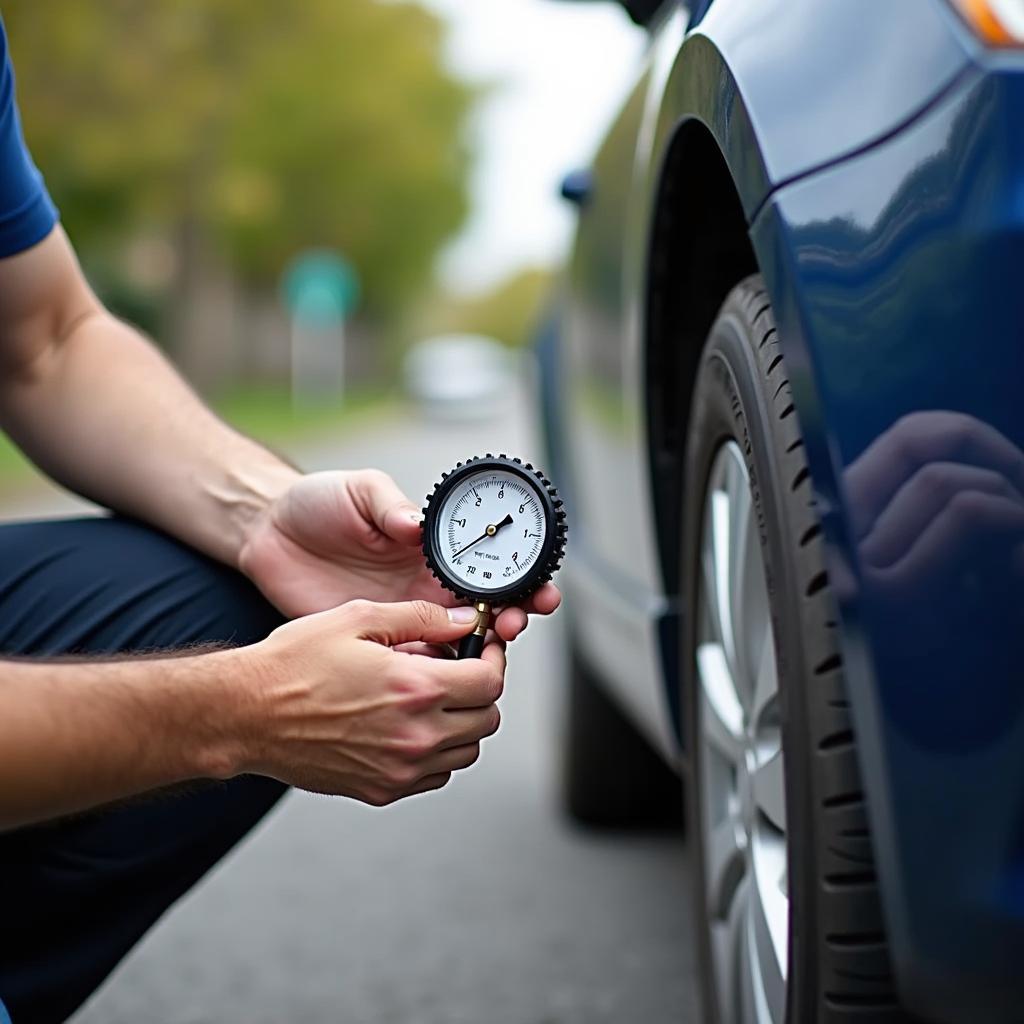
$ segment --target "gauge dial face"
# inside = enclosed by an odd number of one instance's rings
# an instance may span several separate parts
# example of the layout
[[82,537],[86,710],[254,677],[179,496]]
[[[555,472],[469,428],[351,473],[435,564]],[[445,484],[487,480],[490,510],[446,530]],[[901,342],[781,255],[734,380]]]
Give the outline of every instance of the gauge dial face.
[[436,549],[448,572],[471,592],[483,593],[505,589],[525,579],[537,566],[549,528],[540,497],[528,481],[515,473],[498,468],[468,475],[457,482],[445,499],[436,521],[437,538]]

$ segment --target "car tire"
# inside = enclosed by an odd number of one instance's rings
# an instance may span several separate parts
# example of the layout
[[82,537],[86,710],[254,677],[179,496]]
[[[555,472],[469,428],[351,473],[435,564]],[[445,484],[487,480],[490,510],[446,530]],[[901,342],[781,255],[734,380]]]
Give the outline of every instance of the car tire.
[[682,556],[688,613],[683,632],[683,709],[691,758],[689,805],[694,848],[698,941],[707,1021],[717,1024],[833,1024],[906,1022],[894,990],[866,810],[819,524],[799,425],[767,293],[756,274],[731,291],[710,333],[698,368],[687,438]]
[[570,640],[568,647],[568,668],[562,744],[562,800],[566,812],[579,823],[590,827],[611,829],[682,827],[682,783],[678,774],[672,771],[621,710],[585,661],[577,642]]

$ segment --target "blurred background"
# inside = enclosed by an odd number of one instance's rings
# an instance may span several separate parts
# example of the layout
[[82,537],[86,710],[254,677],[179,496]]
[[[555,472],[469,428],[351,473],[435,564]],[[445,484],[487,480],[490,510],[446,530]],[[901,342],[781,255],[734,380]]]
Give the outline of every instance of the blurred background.
[[[269,439],[337,426],[337,419],[401,395],[403,354],[418,341],[444,333],[484,334],[513,351],[528,344],[571,229],[571,214],[556,198],[560,176],[587,159],[635,69],[643,38],[615,4],[563,4],[542,0],[428,0],[424,3],[316,0],[291,5],[277,0],[11,0],[3,5],[27,139],[94,287],[112,310],[150,332],[210,401],[241,427]],[[0,487],[24,475],[15,455],[5,452]]]
[[[301,0],[5,0],[3,7],[27,140],[93,285],[111,310],[146,329],[225,418],[311,469],[370,466],[386,469],[415,500],[456,460],[487,451],[509,451],[543,462],[533,412],[529,347],[556,283],[574,218],[557,193],[564,173],[585,165],[636,73],[645,40],[616,4],[517,0]],[[557,1024],[694,1019],[687,943],[685,851],[677,834],[594,837],[568,826],[558,808],[558,723],[562,652],[558,617],[532,627],[511,653],[502,727],[477,765],[442,792],[381,810],[291,793],[258,831],[166,916],[75,1019],[77,1024],[356,1021],[365,1024]],[[40,480],[9,443],[0,440],[0,514],[10,517],[79,512],[82,503]]]

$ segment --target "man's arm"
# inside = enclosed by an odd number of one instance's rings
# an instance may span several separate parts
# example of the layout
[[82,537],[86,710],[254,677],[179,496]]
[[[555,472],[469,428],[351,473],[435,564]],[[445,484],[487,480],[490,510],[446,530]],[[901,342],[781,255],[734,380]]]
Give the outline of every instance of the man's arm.
[[238,755],[230,740],[233,709],[228,696],[239,668],[233,651],[162,660],[132,659],[126,661],[62,663],[0,661],[0,829],[52,818],[189,779],[230,777]]
[[[86,284],[66,236],[59,226],[39,244],[0,263],[0,424],[35,462],[58,481],[108,507],[152,523],[202,551],[245,572],[287,616],[305,615],[360,597],[380,601],[423,599],[440,603],[454,602],[423,565],[418,511],[385,473],[371,470],[300,475],[262,447],[232,430],[207,409],[148,340],[107,313]],[[525,629],[528,612],[551,613],[561,600],[553,584],[546,584],[522,608],[508,607],[497,614],[494,629],[506,641]]]
[[251,647],[178,658],[62,663],[0,661],[0,830],[56,817],[193,778],[227,778],[250,771],[315,791],[343,795],[378,805],[443,786],[454,772],[477,760],[480,740],[496,731],[505,662],[501,644],[491,644],[479,660],[455,661],[392,649],[416,641],[439,644],[455,641],[473,628],[473,609],[446,610],[425,602],[382,604],[354,601],[342,608],[290,622]]
[[109,314],[88,287],[64,231],[58,226],[39,244],[0,263],[0,424],[33,461],[59,482],[105,506],[152,523],[215,558],[235,566],[247,528],[299,474],[261,446],[232,430],[207,409],[156,348],[135,330]]

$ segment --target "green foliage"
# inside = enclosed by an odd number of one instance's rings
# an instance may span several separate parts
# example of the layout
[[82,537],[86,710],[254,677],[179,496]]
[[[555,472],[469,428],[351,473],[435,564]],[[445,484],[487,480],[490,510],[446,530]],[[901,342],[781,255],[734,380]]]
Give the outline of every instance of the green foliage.
[[26,135],[73,238],[83,251],[114,245],[141,231],[165,235],[192,254],[197,235],[207,250],[220,252],[244,281],[270,285],[294,252],[313,245],[341,249],[358,268],[370,313],[400,306],[427,279],[437,247],[459,226],[466,212],[467,157],[460,130],[473,95],[441,70],[441,27],[436,18],[415,4],[344,0],[108,0],[7,0],[4,9]]
[[551,296],[553,282],[551,272],[543,268],[529,268],[520,271],[499,284],[490,292],[452,303],[435,315],[438,330],[484,334],[513,347],[526,346],[532,341],[544,311],[544,306]]
[[288,389],[270,386],[250,386],[236,387],[218,396],[211,404],[219,415],[238,430],[277,449],[291,449],[295,444],[319,437],[333,437],[357,425],[364,425],[369,418],[394,414],[396,405],[384,391],[365,389],[348,392],[343,402],[324,402],[295,407]]
[[[268,386],[238,386],[219,395],[210,405],[225,420],[237,429],[289,457],[300,459],[304,448],[312,442],[334,442],[353,431],[364,429],[376,419],[393,416],[400,405],[384,391],[365,389],[348,393],[343,403],[327,403],[294,408],[288,388]],[[4,434],[0,432],[0,498],[24,490],[40,475],[26,455]]]

